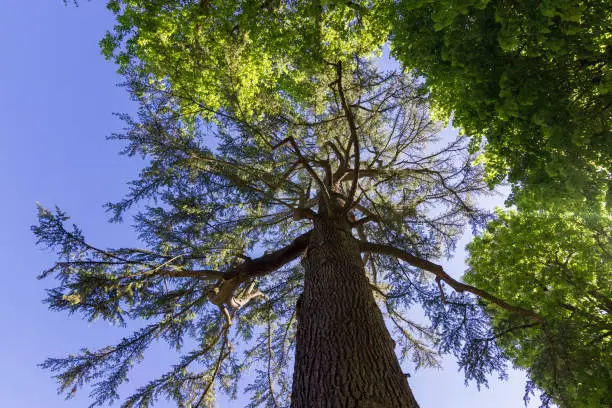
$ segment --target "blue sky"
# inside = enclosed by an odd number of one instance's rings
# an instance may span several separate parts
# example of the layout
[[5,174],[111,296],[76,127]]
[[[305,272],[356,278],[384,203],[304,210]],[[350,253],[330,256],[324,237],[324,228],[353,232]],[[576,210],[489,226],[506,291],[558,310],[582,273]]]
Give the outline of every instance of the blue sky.
[[[61,356],[84,347],[101,347],[118,340],[128,332],[103,322],[89,324],[75,315],[50,312],[42,302],[44,289],[52,285],[51,281],[37,281],[35,277],[53,262],[53,254],[36,247],[29,226],[36,222],[36,201],[47,207],[57,204],[71,215],[91,241],[101,246],[127,246],[135,243],[135,235],[128,225],[106,224],[108,216],[102,207],[105,202],[119,199],[127,191],[126,182],[134,178],[142,164],[138,159],[118,156],[121,145],[104,138],[123,126],[111,113],[134,111],[126,91],[117,85],[122,79],[115,74],[115,67],[101,57],[97,43],[113,22],[102,1],[83,2],[80,7],[65,7],[61,0],[7,1],[0,5],[2,61],[0,72],[0,247],[3,268],[0,292],[1,334],[0,407],[31,408],[84,407],[88,405],[87,390],[68,401],[57,395],[55,381],[36,365],[49,356]],[[509,382],[491,381],[490,388],[478,392],[474,386],[466,387],[454,361],[447,360],[443,370],[423,370],[412,374],[411,385],[422,408],[445,406],[460,408],[475,407],[515,408],[523,406],[524,374],[512,371]],[[161,343],[145,356],[145,363],[136,368],[126,391],[141,384],[171,364],[174,356]],[[460,254],[446,266],[457,275],[464,269],[463,258]],[[219,407],[243,407],[244,400],[230,401],[219,401]],[[160,402],[159,407],[171,406]]]

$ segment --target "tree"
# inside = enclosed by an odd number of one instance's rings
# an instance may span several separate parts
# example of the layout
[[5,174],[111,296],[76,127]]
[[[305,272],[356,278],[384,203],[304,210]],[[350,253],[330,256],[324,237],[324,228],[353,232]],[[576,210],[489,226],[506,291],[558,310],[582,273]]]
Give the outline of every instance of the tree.
[[544,205],[552,197],[595,201],[594,196],[609,183],[612,155],[610,148],[610,50],[609,33],[612,25],[609,2],[601,0],[577,1],[517,1],[511,3],[499,0],[439,1],[399,1],[393,31],[392,45],[399,60],[425,76],[437,108],[447,117],[452,113],[453,122],[467,134],[475,136],[476,148],[482,138],[486,138],[484,159],[487,165],[489,182],[496,183],[507,177],[515,186],[515,192],[521,190]]
[[[463,137],[444,146],[436,138],[437,125],[427,116],[428,96],[419,77],[403,72],[378,72],[368,58],[386,42],[393,2],[358,2],[148,1],[108,1],[118,23],[102,42],[103,52],[118,63],[132,95],[142,105],[137,118],[125,116],[127,131],[115,137],[128,143],[125,154],[146,156],[149,162],[125,200],[108,206],[118,222],[138,201],[148,205],[134,217],[145,248],[102,249],[87,242],[77,227],[67,228],[67,214],[40,209],[40,224],[33,229],[41,243],[57,249],[60,260],[42,275],[58,277],[59,285],[48,293],[49,307],[125,324],[136,318],[153,322],[113,346],[45,362],[43,366],[57,372],[61,388],[68,395],[92,380],[94,406],[118,399],[117,389],[150,343],[161,337],[178,349],[190,349],[171,371],[138,390],[123,405],[146,407],[164,394],[183,406],[211,405],[216,387],[235,394],[240,373],[257,363],[251,406],[287,406],[290,388],[293,407],[318,406],[323,400],[334,406],[417,406],[393,350],[399,344],[402,358],[412,358],[417,365],[434,364],[437,353],[455,353],[468,379],[485,384],[488,372],[503,371],[504,363],[487,316],[468,293],[540,327],[545,317],[529,308],[454,279],[432,260],[450,252],[465,224],[483,225],[488,216],[473,206],[473,197],[486,191],[480,166],[474,166]],[[419,303],[431,324],[422,324],[407,312]],[[288,368],[293,350],[295,354],[292,383]],[[392,338],[378,303],[394,331]]]
[[[324,398],[334,405],[416,406],[394,353],[394,345],[375,300],[375,293],[398,331],[405,357],[411,352],[417,364],[433,364],[435,351],[465,352],[487,334],[486,319],[465,295],[445,294],[423,280],[421,269],[431,273],[454,288],[470,291],[476,290],[454,280],[428,259],[451,247],[466,221],[479,221],[480,212],[472,206],[470,196],[485,190],[478,167],[472,166],[462,138],[436,151],[426,147],[436,140],[436,125],[428,118],[424,99],[413,79],[400,73],[380,74],[365,61],[357,60],[351,70],[338,62],[322,84],[330,90],[308,105],[304,103],[278,117],[265,115],[247,124],[221,112],[214,126],[180,114],[178,98],[168,84],[163,91],[139,77],[132,77],[130,88],[143,104],[137,120],[125,117],[129,127],[119,138],[129,142],[125,153],[148,155],[150,164],[133,184],[131,196],[110,207],[118,218],[134,203],[147,197],[157,200],[136,217],[137,228],[148,248],[99,249],[87,243],[78,229],[65,228],[66,214],[40,209],[40,225],[33,230],[41,243],[57,248],[61,260],[42,276],[55,275],[60,282],[47,299],[52,309],[82,313],[90,319],[101,318],[123,324],[129,319],[142,318],[155,321],[114,346],[61,359],[49,359],[43,366],[59,372],[60,388],[71,393],[84,383],[99,379],[93,390],[94,405],[113,401],[131,366],[153,340],[162,337],[178,349],[191,342],[196,345],[173,369],[126,400],[124,406],[147,406],[161,394],[173,398],[180,405],[209,403],[214,379],[235,392],[236,377],[253,362],[264,362],[253,386],[253,405],[282,406],[290,386],[287,372],[288,352],[295,349],[291,406],[316,406]],[[468,376],[484,383],[484,372],[501,364],[494,348],[479,355],[476,350],[462,357]],[[434,324],[430,328],[418,324],[405,315],[409,306],[419,300]],[[245,360],[237,356],[232,342],[246,342]],[[206,147],[206,138],[214,135],[219,140],[215,150]],[[511,306],[490,296],[493,301],[513,311]],[[250,254],[263,250],[265,254],[255,258]],[[292,263],[302,255],[301,267]]]
[[[403,63],[425,76],[436,109],[475,138],[473,148],[483,148],[489,184],[495,184],[507,177],[514,186],[510,202],[520,210],[497,214],[500,218],[489,226],[486,234],[470,245],[471,269],[465,279],[478,287],[522,305],[528,304],[547,320],[543,327],[534,327],[497,310],[490,310],[496,332],[504,334],[500,341],[502,348],[515,364],[528,369],[533,382],[549,393],[542,402],[554,401],[561,406],[601,406],[610,400],[609,333],[609,290],[610,270],[604,262],[609,261],[609,213],[601,208],[612,204],[610,132],[610,6],[605,1],[462,1],[426,1],[402,1],[398,3],[392,42],[395,54]],[[598,294],[598,300],[585,300],[585,292]]]
[[[265,362],[253,386],[253,405],[282,405],[289,388],[286,371],[288,350],[295,349],[291,406],[315,406],[324,399],[334,405],[416,406],[394,352],[394,345],[372,293],[379,297],[399,334],[398,343],[420,364],[431,364],[434,352],[426,346],[458,353],[469,377],[484,383],[486,371],[502,367],[496,348],[479,348],[479,337],[488,337],[487,320],[465,294],[444,294],[441,281],[460,291],[473,291],[501,306],[535,318],[539,317],[453,279],[428,259],[451,247],[466,222],[481,222],[483,215],[472,205],[471,196],[486,190],[478,166],[472,166],[462,138],[434,151],[436,126],[427,116],[426,101],[415,79],[397,72],[380,74],[364,59],[326,64],[327,70],[310,77],[311,96],[298,101],[272,88],[258,89],[271,108],[246,119],[238,99],[227,89],[228,108],[216,110],[213,125],[200,119],[211,115],[207,106],[189,115],[184,106],[193,106],[194,97],[165,79],[160,80],[137,67],[127,73],[131,92],[143,104],[137,119],[126,118],[128,130],[117,138],[128,141],[126,153],[148,155],[150,163],[125,200],[110,206],[117,219],[139,200],[155,199],[135,220],[147,249],[99,249],[86,242],[79,230],[65,228],[66,214],[40,209],[40,225],[34,229],[41,243],[57,248],[61,260],[45,274],[59,277],[59,286],[48,293],[51,309],[67,310],[122,323],[131,318],[155,319],[153,323],[111,347],[45,362],[44,366],[59,372],[60,387],[70,393],[84,383],[100,378],[93,391],[95,405],[117,399],[117,388],[127,377],[129,368],[151,342],[160,337],[179,349],[191,334],[196,345],[173,369],[126,400],[125,406],[146,406],[160,395],[168,395],[181,405],[209,403],[215,379],[232,391],[236,376],[254,361]],[[419,300],[432,321],[432,328],[419,325],[405,315],[408,307]],[[249,342],[245,360],[236,355],[232,340]],[[435,274],[438,285],[422,282],[421,269]],[[207,147],[206,136],[217,136],[216,148]],[[256,250],[266,250],[261,257],[251,257]],[[291,263],[302,255],[301,268]]]
[[[503,334],[499,344],[515,365],[528,369],[533,382],[548,393],[544,406],[552,401],[563,407],[607,407],[612,399],[612,368],[610,360],[612,353],[612,275],[611,266],[612,244],[610,237],[612,221],[605,208],[602,213],[591,211],[570,211],[560,212],[538,211],[499,211],[498,219],[488,224],[486,233],[476,239],[469,245],[470,257],[468,261],[470,268],[465,277],[466,281],[518,305],[529,305],[547,320],[543,328],[536,328],[529,322],[520,320],[499,309],[491,308],[494,331]],[[605,207],[600,200],[600,209]]]

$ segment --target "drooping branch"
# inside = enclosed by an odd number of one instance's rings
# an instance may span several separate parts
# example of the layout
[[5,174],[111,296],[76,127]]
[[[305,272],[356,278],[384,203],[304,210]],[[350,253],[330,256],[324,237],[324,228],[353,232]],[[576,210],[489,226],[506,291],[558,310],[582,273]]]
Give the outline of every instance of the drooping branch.
[[372,253],[394,257],[400,259],[413,266],[434,274],[437,279],[445,282],[455,290],[459,292],[469,292],[498,306],[510,312],[534,319],[540,324],[545,323],[544,317],[533,311],[518,306],[514,306],[495,296],[489,293],[456,280],[449,275],[441,266],[432,262],[413,255],[401,249],[388,245],[359,241],[360,248],[361,252]]
[[[206,286],[206,294],[211,303],[218,305],[227,318],[227,306],[231,307],[235,311],[252,299],[260,295],[259,291],[250,291],[245,296],[235,297],[236,290],[244,283],[274,271],[299,257],[306,248],[309,240],[309,232],[300,235],[287,246],[254,259],[248,258],[224,270],[204,269],[188,269],[180,264],[174,266],[174,262],[185,257],[189,258],[190,254],[179,254],[158,263],[151,259],[132,256],[130,249],[104,250],[88,244],[77,229],[71,232],[64,228],[63,222],[67,220],[67,216],[58,210],[58,214],[53,215],[50,211],[40,208],[42,226],[34,228],[41,241],[60,248],[62,254],[70,259],[72,253],[89,253],[90,257],[74,260],[57,262],[54,267],[46,271],[40,277],[42,278],[59,269],[60,274],[75,267],[78,269],[103,268],[94,274],[70,275],[79,277],[55,291],[50,301],[60,308],[73,307],[89,307],[95,317],[101,311],[96,302],[117,302],[123,297],[98,292],[101,283],[129,289],[126,293],[132,293],[132,283],[158,277],[165,278],[187,278],[196,281],[208,281],[212,283]],[[159,258],[161,254],[136,248],[133,253]],[[80,288],[95,285],[97,291],[87,290],[83,292]],[[116,311],[109,314],[112,318],[123,319]],[[129,270],[122,270],[116,274],[115,267],[129,267]],[[91,283],[92,275],[98,281]],[[93,303],[87,301],[91,296]],[[110,301],[108,296],[115,296]]]
[[154,269],[146,273],[162,275],[166,277],[181,278],[190,278],[202,280],[217,280],[223,278],[225,274],[224,272],[216,270],[190,270],[172,269],[161,268],[157,269]]
[[250,279],[265,275],[275,270],[296,259],[306,248],[308,243],[310,231],[299,236],[284,248],[268,253],[260,257],[253,259],[248,258],[232,268],[224,272],[215,270],[183,270],[163,269],[155,270],[158,274],[169,277],[182,277],[206,280],[220,280],[222,286],[230,282],[234,285],[234,289],[242,283]]

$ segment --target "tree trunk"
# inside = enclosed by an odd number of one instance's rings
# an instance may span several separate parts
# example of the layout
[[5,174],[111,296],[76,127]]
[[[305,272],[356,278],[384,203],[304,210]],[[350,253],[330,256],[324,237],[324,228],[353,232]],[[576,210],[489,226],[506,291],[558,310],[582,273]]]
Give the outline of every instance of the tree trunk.
[[316,221],[308,249],[302,261],[305,271],[304,291],[298,303],[296,313],[297,319],[296,352],[291,403],[292,408],[337,407],[384,408],[390,407],[418,408],[395,354],[393,341],[386,327],[381,313],[374,299],[364,268],[358,246],[351,234],[351,226],[344,215],[337,218],[323,218]]

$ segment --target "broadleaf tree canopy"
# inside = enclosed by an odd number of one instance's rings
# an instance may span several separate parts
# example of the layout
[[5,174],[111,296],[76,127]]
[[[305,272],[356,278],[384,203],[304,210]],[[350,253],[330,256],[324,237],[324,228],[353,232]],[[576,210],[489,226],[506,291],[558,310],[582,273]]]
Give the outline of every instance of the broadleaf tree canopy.
[[470,135],[486,139],[484,160],[487,165],[489,182],[495,183],[508,176],[515,186],[527,190],[527,195],[544,204],[553,196],[582,200],[589,199],[609,183],[612,158],[610,100],[611,83],[609,67],[612,21],[609,3],[605,0],[519,1],[510,3],[500,0],[435,1],[431,0],[419,1],[406,0],[398,2],[392,42],[396,55],[401,62],[425,76],[437,109],[448,117],[452,112],[454,124]]
[[[520,305],[528,305],[548,318],[543,330],[527,323],[522,330],[500,338],[500,346],[516,365],[528,369],[533,382],[547,391],[554,402],[564,407],[607,407],[612,399],[612,369],[610,356],[612,352],[612,263],[611,220],[609,215],[587,211],[506,211],[498,212],[498,219],[489,224],[485,233],[469,244],[470,257],[468,261],[470,268],[465,277],[466,281]],[[514,316],[491,307],[495,331],[499,333],[516,324]]]

